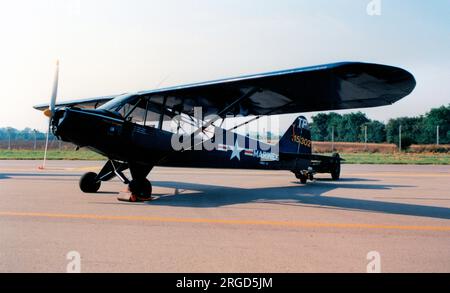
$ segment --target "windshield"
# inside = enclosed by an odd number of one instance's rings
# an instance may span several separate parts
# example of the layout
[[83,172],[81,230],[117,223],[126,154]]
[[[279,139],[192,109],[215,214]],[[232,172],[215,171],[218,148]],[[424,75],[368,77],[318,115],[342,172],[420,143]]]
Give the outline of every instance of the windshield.
[[99,109],[103,109],[115,112],[119,112],[119,111],[123,106],[125,104],[131,102],[134,98],[138,98],[138,96],[136,96],[133,94],[122,94],[124,95],[120,95],[110,101],[99,107]]
[[[138,95],[134,94],[124,94],[117,97],[101,106],[99,109],[107,110],[113,112],[115,112],[119,114],[128,121],[138,124],[151,127],[156,127],[159,125],[161,109],[161,105],[150,105],[148,97]],[[165,117],[167,121],[170,117]],[[163,120],[164,123],[164,117]]]

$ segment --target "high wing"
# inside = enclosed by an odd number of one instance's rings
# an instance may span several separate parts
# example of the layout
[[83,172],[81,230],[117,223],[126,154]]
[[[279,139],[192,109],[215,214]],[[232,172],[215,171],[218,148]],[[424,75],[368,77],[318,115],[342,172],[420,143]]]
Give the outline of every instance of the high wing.
[[410,94],[416,86],[416,82],[412,74],[400,68],[383,65],[353,62],[344,62],[275,72],[207,82],[150,91],[140,92],[136,95],[150,96],[150,100],[157,104],[161,104],[170,109],[177,109],[181,112],[192,115],[194,107],[202,107],[204,115],[220,113],[223,109],[227,109],[225,114],[246,116],[251,115],[255,116],[348,109],[376,107],[392,104]]
[[[354,62],[338,63],[280,71],[213,81],[140,92],[115,99],[106,104],[102,108],[113,109],[127,102],[129,98],[147,96],[155,107],[159,106],[177,113],[183,113],[193,115],[195,107],[202,107],[203,115],[218,114],[222,116],[230,115],[255,116],[335,110],[376,107],[392,104],[410,94],[417,85],[413,75],[400,68],[384,65]],[[81,103],[63,103],[56,106],[66,106],[93,105],[99,102],[105,103],[114,97],[108,97],[99,99],[85,100]],[[36,109],[45,110],[47,105],[39,105]]]
[[[106,96],[94,98],[82,99],[63,102],[58,103],[57,102],[56,107],[70,107],[74,106],[82,108],[97,108],[118,96],[116,95],[112,96]],[[48,109],[49,108],[49,104],[47,103],[45,104],[40,104],[33,107],[37,110],[44,111]]]

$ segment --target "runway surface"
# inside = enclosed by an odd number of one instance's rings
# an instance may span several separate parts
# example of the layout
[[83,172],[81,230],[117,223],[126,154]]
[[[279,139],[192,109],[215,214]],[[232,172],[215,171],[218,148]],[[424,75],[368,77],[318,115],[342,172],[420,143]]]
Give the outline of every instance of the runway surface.
[[48,163],[48,170],[38,171],[39,161],[0,161],[0,272],[65,272],[69,261],[65,258],[70,251],[77,251],[81,256],[81,272],[363,272],[367,272],[368,252],[379,252],[381,272],[450,272],[450,166],[387,166],[343,165],[343,179],[338,182],[329,181],[327,175],[320,175],[320,179],[305,185],[299,184],[290,172],[155,168],[149,178],[154,184],[154,194],[159,198],[151,203],[134,204],[119,202],[115,198],[125,195],[125,187],[119,180],[103,183],[100,194],[88,195],[79,192],[78,179],[83,173],[101,168],[103,162],[53,161]]

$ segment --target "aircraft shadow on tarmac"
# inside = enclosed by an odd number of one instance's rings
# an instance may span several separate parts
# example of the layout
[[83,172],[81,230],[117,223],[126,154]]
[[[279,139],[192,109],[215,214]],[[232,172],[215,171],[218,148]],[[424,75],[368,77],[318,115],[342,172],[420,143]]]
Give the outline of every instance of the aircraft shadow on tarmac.
[[176,193],[171,195],[163,195],[156,200],[149,203],[151,205],[158,205],[201,208],[208,208],[253,202],[295,206],[305,206],[318,208],[360,211],[435,218],[444,219],[450,219],[450,208],[378,201],[372,200],[327,196],[323,194],[335,189],[358,189],[363,194],[365,190],[388,190],[400,188],[414,188],[415,186],[356,183],[351,182],[377,181],[371,180],[346,178],[339,182],[324,180],[319,180],[312,184],[281,187],[269,187],[250,189],[179,182],[163,181],[153,182],[154,186],[173,188]]
[[[155,186],[175,189],[174,194],[160,194],[158,199],[147,204],[156,205],[201,208],[207,208],[225,206],[253,202],[293,206],[315,208],[360,211],[424,217],[444,219],[450,219],[450,208],[389,202],[382,201],[328,196],[323,195],[332,190],[341,188],[346,189],[371,190],[390,190],[400,188],[412,188],[416,186],[372,184],[365,182],[373,182],[379,180],[354,178],[345,178],[337,182],[326,179],[317,179],[315,183],[304,185],[294,185],[283,187],[268,187],[251,189],[181,182],[163,181],[151,181]],[[25,177],[37,177],[41,180],[49,180],[49,176],[53,180],[77,181],[77,178],[70,178],[78,175],[72,174],[6,173],[0,173],[0,180]],[[118,192],[98,192],[105,195],[118,194]]]

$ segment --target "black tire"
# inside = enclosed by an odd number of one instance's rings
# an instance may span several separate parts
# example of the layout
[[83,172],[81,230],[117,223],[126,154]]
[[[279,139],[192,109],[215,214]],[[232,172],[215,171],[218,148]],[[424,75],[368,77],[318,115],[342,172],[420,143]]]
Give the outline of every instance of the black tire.
[[300,179],[301,184],[307,184],[307,180],[308,180],[307,176],[305,176],[303,175]]
[[308,179],[308,175],[302,174],[304,173],[298,172],[300,173],[295,173],[296,178],[303,184],[306,184]]
[[333,154],[333,158],[335,159],[334,167],[331,173],[332,178],[334,181],[338,181],[340,179],[341,167],[341,162],[339,154]]
[[101,185],[101,181],[97,181],[96,178],[97,178],[97,174],[92,172],[90,172],[85,174],[80,178],[79,185],[80,189],[85,193],[96,193],[99,189]]
[[147,199],[151,198],[152,192],[152,185],[150,181],[146,179],[142,181],[140,181],[132,180],[129,184],[129,189],[131,193],[139,198],[143,199]]

